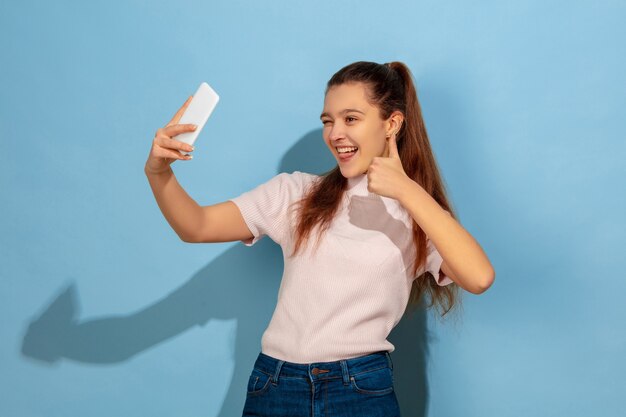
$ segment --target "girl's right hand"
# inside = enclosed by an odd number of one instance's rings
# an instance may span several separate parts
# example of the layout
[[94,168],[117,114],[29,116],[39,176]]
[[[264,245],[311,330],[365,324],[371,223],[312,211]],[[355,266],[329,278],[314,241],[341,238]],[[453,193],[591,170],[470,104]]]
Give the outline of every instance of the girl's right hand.
[[193,151],[193,147],[183,142],[173,139],[177,135],[195,130],[198,126],[191,124],[177,124],[191,101],[192,97],[191,95],[166,126],[157,130],[154,138],[149,156],[145,166],[146,173],[153,174],[158,174],[166,171],[173,162],[178,159],[187,160],[193,159],[191,155],[183,155],[178,150],[189,152]]

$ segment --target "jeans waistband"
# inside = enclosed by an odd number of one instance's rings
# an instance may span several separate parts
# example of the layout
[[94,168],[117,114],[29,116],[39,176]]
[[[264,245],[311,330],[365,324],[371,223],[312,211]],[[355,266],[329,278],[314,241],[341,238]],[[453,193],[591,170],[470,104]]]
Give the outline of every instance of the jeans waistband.
[[342,378],[345,385],[349,384],[350,376],[355,375],[359,373],[387,367],[393,370],[393,365],[389,351],[381,351],[354,358],[347,359],[329,362],[318,362],[307,364],[293,363],[275,358],[260,352],[253,367],[272,376],[272,381],[275,385],[281,377],[292,377],[308,378],[313,381],[336,378]]

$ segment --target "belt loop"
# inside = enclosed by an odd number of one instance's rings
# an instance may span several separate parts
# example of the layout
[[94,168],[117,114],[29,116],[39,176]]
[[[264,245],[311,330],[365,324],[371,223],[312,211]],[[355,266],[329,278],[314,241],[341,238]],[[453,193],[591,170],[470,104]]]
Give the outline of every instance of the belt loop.
[[273,376],[272,377],[272,383],[275,385],[277,385],[279,376],[282,366],[284,363],[284,361],[282,360],[278,360],[275,372]]
[[389,366],[393,371],[393,364],[392,362],[390,353],[387,351],[385,351],[385,353],[387,357],[389,365]]
[[342,369],[343,383],[344,385],[348,385],[349,383],[349,373],[346,360],[340,360],[340,364]]

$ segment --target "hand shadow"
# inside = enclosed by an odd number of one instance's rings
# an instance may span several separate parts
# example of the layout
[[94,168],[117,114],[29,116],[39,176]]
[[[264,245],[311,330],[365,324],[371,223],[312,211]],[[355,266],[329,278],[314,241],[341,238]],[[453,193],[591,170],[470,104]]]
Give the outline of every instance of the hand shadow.
[[412,242],[412,234],[406,232],[407,227],[403,221],[395,218],[389,213],[381,197],[377,195],[370,194],[369,196],[352,196],[348,205],[348,217],[351,224],[362,229],[377,231],[385,235],[389,240],[393,244],[397,247],[401,254],[404,268],[408,268],[412,266],[411,259],[411,251],[415,251]]
[[[135,313],[124,316],[108,316],[78,321],[78,305],[77,293],[74,284],[65,289],[29,324],[22,342],[22,355],[51,364],[63,358],[91,364],[114,364],[122,362],[168,339],[178,336],[195,325],[203,325],[212,318],[225,319],[236,318],[238,323],[235,344],[233,377],[219,414],[225,416],[241,415],[248,378],[260,349],[260,339],[273,313],[283,270],[283,259],[280,247],[266,237],[252,247],[237,244],[220,255],[191,277],[186,283],[163,298]],[[397,349],[392,353],[396,390],[403,414],[407,416],[425,416],[428,393],[426,375],[427,345],[426,315],[421,309],[409,317],[405,317],[393,331],[389,339]],[[321,129],[316,129],[303,137],[286,153],[281,162],[279,172],[301,171],[320,174],[334,167],[336,162],[322,143]]]

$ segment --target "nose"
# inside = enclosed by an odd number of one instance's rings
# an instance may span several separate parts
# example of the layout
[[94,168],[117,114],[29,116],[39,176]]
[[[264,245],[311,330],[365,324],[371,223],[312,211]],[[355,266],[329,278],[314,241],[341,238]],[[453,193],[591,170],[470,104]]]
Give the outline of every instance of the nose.
[[334,124],[329,133],[329,140],[334,141],[341,139],[345,137],[345,134],[342,127],[338,124]]

